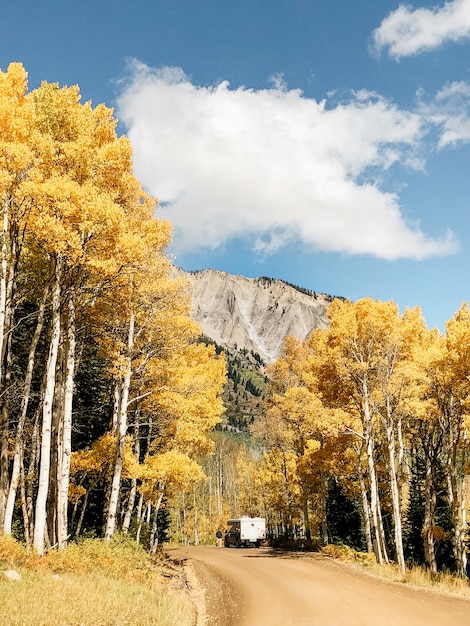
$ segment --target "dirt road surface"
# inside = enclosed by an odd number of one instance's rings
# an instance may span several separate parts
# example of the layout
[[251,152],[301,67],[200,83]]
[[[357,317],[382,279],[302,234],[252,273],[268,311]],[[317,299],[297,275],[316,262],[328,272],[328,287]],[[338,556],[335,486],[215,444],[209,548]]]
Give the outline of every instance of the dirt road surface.
[[366,575],[320,554],[280,554],[266,548],[237,549],[210,547],[169,548],[167,552],[171,558],[182,560],[202,588],[198,626],[470,626],[470,601],[413,589],[404,585],[388,583]]

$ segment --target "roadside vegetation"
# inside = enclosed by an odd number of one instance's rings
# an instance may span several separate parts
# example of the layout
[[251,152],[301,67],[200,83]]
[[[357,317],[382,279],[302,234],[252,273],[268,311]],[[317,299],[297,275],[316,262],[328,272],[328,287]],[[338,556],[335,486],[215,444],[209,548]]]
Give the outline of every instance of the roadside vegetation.
[[[10,537],[0,537],[0,626],[11,626],[119,626],[129,625],[190,626],[195,623],[194,609],[178,571],[161,556],[150,557],[136,542],[116,535],[109,543],[99,539],[88,539],[72,544],[62,551],[50,551],[41,558]],[[19,579],[9,579],[5,573],[11,571],[19,575]]]
[[379,565],[376,560],[374,554],[358,551],[341,544],[331,544],[321,549],[321,553],[359,570],[368,575],[375,576],[390,582],[404,584],[422,589],[430,590],[436,593],[458,596],[470,600],[470,582],[466,579],[457,577],[451,571],[441,571],[435,576],[431,576],[429,570],[419,564],[407,568],[405,578],[398,566],[392,563]]

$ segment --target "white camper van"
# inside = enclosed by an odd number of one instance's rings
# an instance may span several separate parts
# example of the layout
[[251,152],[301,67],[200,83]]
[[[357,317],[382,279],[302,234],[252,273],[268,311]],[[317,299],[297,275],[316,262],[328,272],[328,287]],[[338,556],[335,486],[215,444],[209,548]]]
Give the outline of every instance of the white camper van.
[[226,522],[229,528],[225,535],[225,547],[247,547],[252,546],[259,547],[264,541],[266,537],[265,522],[265,518],[251,518],[247,516],[240,517],[242,518],[230,519]]

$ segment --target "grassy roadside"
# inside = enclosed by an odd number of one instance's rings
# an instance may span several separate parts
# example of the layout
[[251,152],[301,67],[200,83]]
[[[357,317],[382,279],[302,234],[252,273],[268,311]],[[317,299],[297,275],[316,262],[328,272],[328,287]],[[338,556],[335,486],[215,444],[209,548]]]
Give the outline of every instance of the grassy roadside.
[[339,545],[328,545],[320,551],[333,558],[340,560],[360,569],[368,574],[390,581],[432,591],[436,593],[452,595],[470,600],[470,586],[469,581],[441,571],[433,580],[424,567],[417,566],[407,569],[405,580],[398,567],[393,564],[379,566],[376,562],[374,555],[355,551],[347,546]]
[[[64,551],[52,551],[42,558],[28,552],[10,537],[0,537],[0,626],[153,626],[193,626],[196,618],[194,608],[181,579],[179,585],[177,574],[162,557],[151,559],[139,545],[121,537],[108,542],[96,539],[86,540],[78,544],[72,544]],[[20,575],[20,580],[9,579],[5,573],[12,569]]]

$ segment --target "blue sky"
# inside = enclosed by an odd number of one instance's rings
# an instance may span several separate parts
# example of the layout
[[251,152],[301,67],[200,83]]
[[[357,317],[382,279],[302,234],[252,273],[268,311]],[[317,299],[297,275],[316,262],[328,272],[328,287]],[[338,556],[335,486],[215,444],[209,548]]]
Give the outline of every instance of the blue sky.
[[190,271],[209,267],[251,277],[273,276],[309,289],[354,299],[368,297],[395,301],[402,310],[419,304],[429,326],[443,329],[446,322],[470,296],[467,275],[470,261],[470,0],[421,0],[403,5],[391,0],[134,0],[0,0],[0,68],[5,71],[11,61],[21,61],[28,72],[30,89],[45,81],[79,85],[84,99],[114,107],[120,132],[128,134],[133,145],[136,176],[163,203],[157,215],[168,218],[175,227],[171,251],[177,264]]

